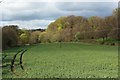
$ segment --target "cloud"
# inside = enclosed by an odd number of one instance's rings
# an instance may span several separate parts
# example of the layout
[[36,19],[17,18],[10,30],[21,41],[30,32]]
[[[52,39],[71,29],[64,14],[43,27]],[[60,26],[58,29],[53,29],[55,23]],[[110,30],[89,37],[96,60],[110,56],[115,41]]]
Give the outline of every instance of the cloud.
[[90,10],[99,11],[108,9],[112,9],[118,6],[116,4],[118,3],[112,2],[72,2],[74,3],[68,2],[64,3],[60,2],[62,3],[57,3],[56,5],[59,9],[64,10],[71,11],[84,10],[82,9]]
[[72,2],[69,2],[65,3],[60,3],[56,4],[56,7],[60,9],[61,10],[68,12],[72,12],[74,15],[76,13],[78,15],[84,16],[83,15],[88,17],[94,14],[94,15],[103,16],[107,16],[112,14],[113,9],[117,8],[117,3],[113,2],[79,2],[75,3],[77,2],[71,3]]
[[[115,8],[117,8],[117,3],[115,2],[60,2],[57,0],[51,0],[54,2],[45,2],[45,0],[42,2],[41,2],[38,0],[35,1],[31,0],[15,0],[17,1],[9,0],[4,0],[7,2],[3,2],[0,6],[0,21],[2,18],[2,23],[4,23],[4,25],[8,23],[15,24],[19,24],[21,28],[25,27],[26,28],[34,28],[34,26],[36,26],[35,28],[43,26],[46,28],[47,25],[52,21],[53,21],[61,16],[75,15],[79,16],[83,16],[87,17],[92,16],[108,16],[112,14],[112,10]],[[96,1],[98,0],[93,0]],[[1,20],[0,23],[1,25]],[[28,1],[30,2],[27,2]]]
[[[15,0],[18,2],[119,2],[119,0]],[[4,0],[4,2],[16,2],[13,0]]]
[[[86,15],[87,16],[91,15],[96,13],[96,15],[99,14],[97,15],[103,16],[110,15],[112,12],[113,8],[116,8],[117,6],[116,4],[112,3],[100,3],[96,2],[98,3],[88,2],[90,3],[85,2],[81,3],[82,2],[61,2],[57,3],[59,2],[54,3],[40,2],[39,3],[33,2],[26,3],[20,2],[21,3],[15,2],[13,5],[13,3],[3,6],[2,13],[3,11],[3,20],[33,20],[40,19],[53,20],[61,16],[68,15],[81,15],[81,16],[85,14],[85,13],[88,14],[89,11],[89,15]],[[107,15],[102,15],[105,14]],[[72,13],[74,14],[71,14]],[[110,14],[107,14],[108,13]]]
[[54,22],[54,20],[31,20],[29,21],[2,21],[2,23],[0,23],[0,26],[9,25],[18,25],[22,30],[22,28],[31,29],[36,29],[40,28],[44,29],[47,28],[47,24],[48,25],[52,22]]

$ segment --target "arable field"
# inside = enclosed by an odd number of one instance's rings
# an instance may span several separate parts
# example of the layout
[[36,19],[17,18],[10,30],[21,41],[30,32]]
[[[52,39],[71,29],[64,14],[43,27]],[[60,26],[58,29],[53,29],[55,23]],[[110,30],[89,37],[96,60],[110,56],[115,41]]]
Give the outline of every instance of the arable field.
[[[118,47],[116,46],[97,45],[93,44],[77,43],[62,43],[62,45],[60,49],[59,43],[47,43],[45,44],[38,44],[27,46],[22,47],[18,47],[10,49],[3,51],[3,53],[8,55],[3,62],[3,65],[9,65],[4,67],[3,68],[3,78],[95,78],[93,77],[100,78],[108,78],[110,77],[115,78],[117,77],[118,69]],[[13,74],[10,70],[11,59],[16,52],[20,50],[21,49],[28,49],[28,51],[24,54],[23,58],[23,62],[25,70],[26,71],[21,70],[19,65],[16,65],[15,69],[15,73],[17,74]],[[16,64],[18,63],[19,57],[17,57]]]

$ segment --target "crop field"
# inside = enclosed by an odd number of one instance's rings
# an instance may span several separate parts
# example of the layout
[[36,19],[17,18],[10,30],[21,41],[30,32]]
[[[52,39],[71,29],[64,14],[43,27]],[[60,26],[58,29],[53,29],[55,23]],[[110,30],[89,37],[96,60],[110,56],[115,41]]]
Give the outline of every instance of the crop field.
[[[116,46],[98,45],[94,44],[76,43],[62,43],[60,48],[60,46],[59,43],[48,43],[44,44],[37,44],[26,46],[12,48],[7,50],[3,51],[3,54],[6,54],[7,56],[3,61],[3,78],[95,78],[110,78],[110,77],[114,78],[118,77],[117,72],[118,74],[118,47]],[[23,71],[17,63],[19,63],[19,56],[17,56],[15,68],[15,73],[12,73],[10,69],[11,60],[16,52],[20,50],[21,49],[28,49],[28,50],[23,56],[23,62],[25,70]]]

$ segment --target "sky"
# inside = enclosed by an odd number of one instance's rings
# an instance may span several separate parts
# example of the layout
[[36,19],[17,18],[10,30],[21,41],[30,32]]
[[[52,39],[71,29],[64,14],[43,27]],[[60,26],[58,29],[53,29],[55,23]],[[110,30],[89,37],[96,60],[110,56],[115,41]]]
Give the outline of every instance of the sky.
[[0,2],[0,26],[9,25],[18,25],[22,30],[22,28],[31,29],[40,29],[38,28],[46,29],[50,23],[55,21],[58,18],[62,16],[67,16],[72,15],[88,17],[93,16],[99,16],[103,17],[112,15],[113,8],[114,9],[118,7],[118,0],[84,0],[50,0],[16,0],[3,0],[1,4]]

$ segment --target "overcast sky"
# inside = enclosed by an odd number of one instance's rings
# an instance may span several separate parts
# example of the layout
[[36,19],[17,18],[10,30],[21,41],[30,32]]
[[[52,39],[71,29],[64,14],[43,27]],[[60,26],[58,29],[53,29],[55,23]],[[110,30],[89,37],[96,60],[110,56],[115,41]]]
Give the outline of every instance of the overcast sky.
[[[0,25],[4,25],[15,24],[17,25],[21,28],[34,29],[43,28],[47,28],[48,24],[49,24],[54,21],[58,18],[62,16],[67,16],[72,15],[88,17],[93,16],[99,16],[103,17],[106,16],[110,16],[112,13],[113,9],[117,8],[118,6],[117,0],[101,0],[101,2],[97,0],[92,0],[88,2],[87,0],[84,0],[84,2],[81,0],[69,0],[69,2],[66,0],[66,2],[61,0],[57,1],[59,0],[36,0],[36,3],[35,0],[4,0],[0,5]],[[112,2],[109,2],[110,1]]]

